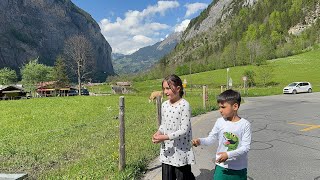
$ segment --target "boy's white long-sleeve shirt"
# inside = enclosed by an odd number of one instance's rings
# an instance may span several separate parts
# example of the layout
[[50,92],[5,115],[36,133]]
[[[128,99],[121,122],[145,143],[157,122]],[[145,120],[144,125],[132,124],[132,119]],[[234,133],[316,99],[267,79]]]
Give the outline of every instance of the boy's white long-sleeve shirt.
[[[243,118],[236,122],[232,122],[225,119],[221,117],[222,118],[218,118],[213,128],[208,137],[204,138],[200,138],[200,145],[210,145],[214,143],[217,139],[219,144],[216,152],[227,152],[228,158],[226,162],[218,163],[215,164],[225,168],[236,170],[240,170],[246,168],[248,164],[247,154],[250,148],[251,140],[251,127],[250,122]],[[216,153],[216,160],[218,156]]]

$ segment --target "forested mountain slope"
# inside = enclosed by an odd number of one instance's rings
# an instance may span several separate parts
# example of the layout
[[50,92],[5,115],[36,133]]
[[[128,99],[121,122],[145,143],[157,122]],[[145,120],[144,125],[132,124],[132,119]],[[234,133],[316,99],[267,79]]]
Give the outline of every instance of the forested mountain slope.
[[196,18],[192,20],[184,33],[181,41],[170,54],[160,60],[156,67],[149,73],[143,77],[148,79],[153,78],[158,78],[157,74],[165,75],[170,73],[185,74],[210,70],[228,67],[246,65],[250,64],[255,65],[264,64],[266,60],[282,57],[286,57],[316,48],[320,42],[320,0],[284,0],[280,1],[276,0],[216,0]]

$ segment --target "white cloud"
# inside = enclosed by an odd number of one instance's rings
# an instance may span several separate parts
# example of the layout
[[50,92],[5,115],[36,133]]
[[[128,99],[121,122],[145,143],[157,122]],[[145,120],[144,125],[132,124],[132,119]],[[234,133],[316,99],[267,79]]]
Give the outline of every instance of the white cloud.
[[191,20],[187,19],[181,22],[181,23],[176,25],[175,28],[174,32],[180,32],[185,30],[190,22],[190,21]]
[[152,42],[152,39],[142,35],[136,35],[133,37],[133,41],[139,43],[146,43],[144,44]]
[[163,24],[158,22],[153,22],[152,19],[156,14],[165,15],[167,10],[172,9],[179,7],[179,3],[176,1],[159,1],[155,5],[149,6],[145,9],[141,11],[134,10],[130,10],[126,12],[124,18],[117,17],[115,21],[113,22],[108,19],[101,20],[99,24],[102,32],[106,39],[110,44],[113,50],[113,52],[118,53],[128,54],[132,53],[142,47],[150,45],[155,43],[161,40],[159,36],[161,31],[171,28],[167,24]]
[[196,2],[198,3],[186,4],[185,6],[187,9],[185,16],[185,17],[189,17],[194,14],[198,12],[200,10],[207,8],[208,4],[202,3],[200,3]]

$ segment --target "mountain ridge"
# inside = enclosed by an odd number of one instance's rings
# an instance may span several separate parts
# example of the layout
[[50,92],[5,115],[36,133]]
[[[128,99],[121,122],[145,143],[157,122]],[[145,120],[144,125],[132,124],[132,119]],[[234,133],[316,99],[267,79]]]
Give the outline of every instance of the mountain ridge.
[[163,40],[152,45],[141,48],[135,52],[129,55],[117,56],[113,56],[117,59],[113,59],[113,63],[115,68],[116,73],[123,74],[131,74],[146,71],[149,69],[163,57],[170,53],[172,49],[174,49],[176,45],[180,40],[182,36],[182,32],[175,32],[171,34],[168,37]]

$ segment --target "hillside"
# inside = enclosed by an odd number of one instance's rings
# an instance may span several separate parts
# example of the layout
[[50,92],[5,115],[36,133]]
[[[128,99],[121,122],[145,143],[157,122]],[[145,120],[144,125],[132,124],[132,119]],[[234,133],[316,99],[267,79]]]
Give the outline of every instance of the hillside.
[[298,54],[306,50],[317,49],[320,42],[320,7],[320,2],[313,0],[286,0],[282,1],[272,0],[268,1],[258,0],[248,0],[244,1],[238,0],[218,0],[213,2],[196,18],[191,21],[188,27],[185,31],[180,42],[170,54],[160,60],[156,67],[149,74],[139,78],[146,79],[159,78],[171,73],[175,73],[180,75],[192,73],[237,66],[250,65],[259,65],[263,64],[268,60]]
[[0,28],[0,68],[7,67],[17,70],[30,60],[39,57],[39,62],[52,67],[57,57],[62,54],[65,40],[74,35],[79,34],[85,35],[92,45],[94,59],[96,60],[96,67],[94,80],[105,80],[106,75],[113,75],[114,71],[111,61],[111,53],[112,49],[101,33],[100,27],[89,14],[76,6],[69,0],[22,0],[10,1],[0,1],[0,21],[2,25]]
[[[320,49],[284,58],[280,58],[272,60],[267,60],[266,65],[258,66],[249,65],[245,66],[230,67],[228,76],[233,79],[233,89],[240,90],[243,94],[243,83],[242,78],[244,75],[245,71],[252,71],[256,74],[253,78],[256,83],[256,86],[250,87],[247,93],[248,96],[262,96],[267,95],[282,94],[282,89],[291,82],[300,81],[309,81],[313,86],[313,91],[320,92],[320,77],[318,72],[320,72],[319,60],[320,54]],[[190,86],[193,92],[194,91],[199,93],[199,97],[201,99],[202,85],[208,85],[209,89],[209,92],[219,93],[221,85],[226,86],[226,81],[227,73],[226,69],[220,69],[181,76],[181,79],[187,79],[187,91],[190,91]],[[134,85],[138,92],[150,92],[154,90],[161,90],[161,78],[156,80],[150,80],[139,82],[135,82]],[[270,72],[266,87],[263,84],[264,78],[266,74],[265,69]]]

